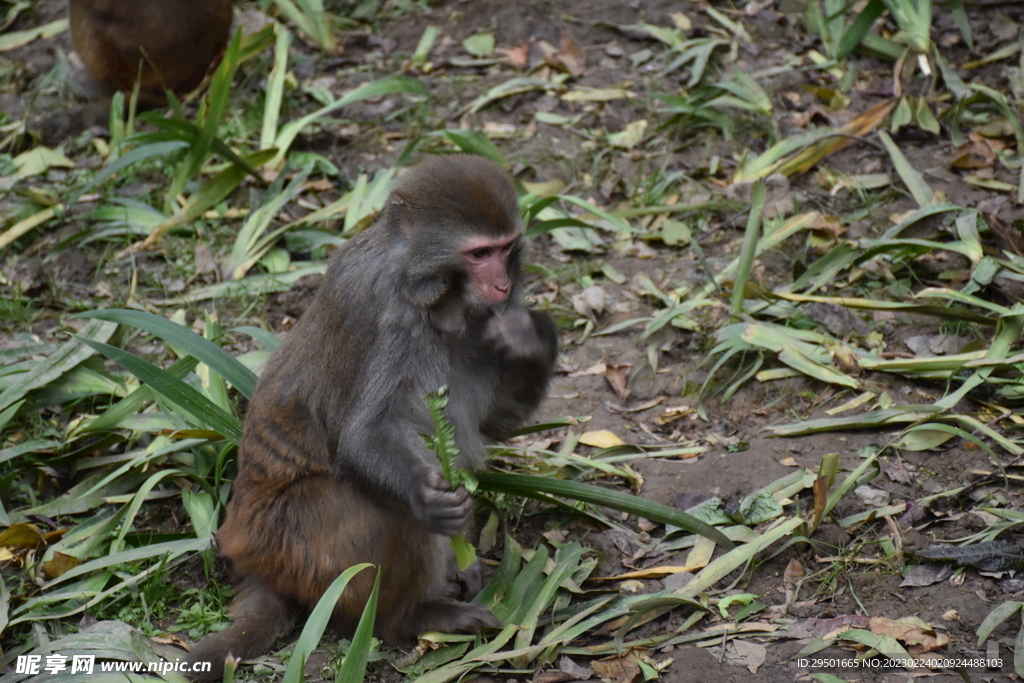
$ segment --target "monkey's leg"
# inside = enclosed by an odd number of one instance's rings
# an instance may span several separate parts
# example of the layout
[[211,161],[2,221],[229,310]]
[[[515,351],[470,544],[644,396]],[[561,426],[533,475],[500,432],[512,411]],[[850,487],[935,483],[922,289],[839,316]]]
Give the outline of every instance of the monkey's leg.
[[[340,483],[331,498],[338,507],[332,512],[345,522],[340,527],[322,528],[317,535],[321,538],[308,541],[314,547],[331,547],[341,569],[359,562],[369,562],[379,567],[382,574],[376,622],[376,632],[385,642],[402,645],[414,645],[419,634],[427,631],[464,632],[476,633],[485,627],[500,625],[485,607],[451,599],[452,585],[458,572],[448,537],[427,531],[412,516],[408,508],[393,501],[382,501],[353,483]],[[355,628],[372,585],[373,572],[365,571],[355,577],[340,599],[335,611],[335,622],[342,631],[349,633]]]
[[[415,644],[419,635],[430,630],[452,633],[476,633],[485,628],[502,626],[483,605],[463,602],[455,598],[472,598],[482,586],[480,569],[476,564],[463,572],[459,571],[452,553],[449,537],[413,529],[403,543],[394,550],[405,550],[403,564],[391,567],[395,575],[388,581],[389,575],[386,564],[382,578],[381,608],[378,612],[378,631],[385,642],[407,646]],[[429,576],[429,584],[410,585],[406,579],[415,575],[417,566],[423,569],[419,574]],[[411,548],[416,550],[412,557],[407,550]],[[388,586],[388,594],[384,593],[384,586]]]
[[[376,623],[378,636],[390,644],[411,644],[424,631],[473,632],[498,623],[484,607],[445,598],[454,561],[448,537],[429,532],[417,522],[406,505],[348,481],[339,481],[329,476],[314,476],[264,488],[236,483],[237,498],[231,503],[227,520],[218,533],[221,549],[243,573],[255,575],[277,595],[287,596],[307,609],[312,609],[333,580],[343,571],[358,563],[371,563],[382,571]],[[358,623],[375,578],[373,571],[365,570],[353,577],[334,609],[333,623],[342,633],[351,634]]]
[[211,662],[212,666],[210,672],[194,674],[192,680],[198,682],[219,680],[223,677],[224,661],[229,654],[242,659],[249,659],[263,654],[270,650],[275,641],[289,629],[298,611],[297,607],[269,589],[255,577],[247,577],[242,583],[230,610],[233,620],[232,625],[224,631],[211,634],[194,646],[187,658],[190,663]]

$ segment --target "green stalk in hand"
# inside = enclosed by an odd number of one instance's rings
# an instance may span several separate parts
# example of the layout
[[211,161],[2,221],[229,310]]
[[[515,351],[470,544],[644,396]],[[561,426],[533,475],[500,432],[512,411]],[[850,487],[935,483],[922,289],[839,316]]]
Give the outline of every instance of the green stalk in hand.
[[[468,470],[457,468],[456,461],[459,453],[455,440],[454,427],[448,419],[444,410],[448,403],[449,396],[447,387],[442,387],[436,391],[429,394],[426,398],[430,415],[435,429],[434,436],[424,436],[427,446],[438,457],[442,474],[452,487],[463,486],[471,493],[476,492],[477,480]],[[465,533],[461,533],[451,538],[452,547],[460,570],[465,571],[476,559],[476,551],[474,546],[467,541]]]

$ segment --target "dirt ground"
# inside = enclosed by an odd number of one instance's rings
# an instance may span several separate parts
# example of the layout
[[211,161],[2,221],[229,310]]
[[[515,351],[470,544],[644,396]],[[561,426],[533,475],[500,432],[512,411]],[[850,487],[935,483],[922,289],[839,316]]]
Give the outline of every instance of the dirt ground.
[[[817,620],[824,634],[829,620],[916,616],[949,638],[947,657],[1002,657],[1001,669],[967,668],[971,681],[1011,681],[1016,622],[1001,626],[979,652],[977,627],[996,604],[1024,597],[1024,583],[1008,574],[990,577],[969,569],[925,587],[902,586],[901,568],[877,549],[883,539],[907,550],[968,536],[987,524],[978,514],[989,495],[1003,496],[1007,508],[1024,509],[1018,490],[990,477],[998,469],[985,452],[958,438],[941,450],[882,456],[883,473],[870,484],[908,507],[903,530],[872,522],[846,532],[830,522],[817,531],[816,544],[773,548],[731,590],[756,594],[769,606],[762,620],[780,627],[772,639],[669,646],[651,653],[659,660],[674,659],[661,678],[670,683],[706,681],[809,681],[812,673],[829,671],[849,681],[968,680],[950,669],[922,673],[896,669],[811,669],[796,658],[811,638],[790,639],[785,627]],[[702,331],[671,330],[639,344],[640,325],[608,335],[595,336],[564,327],[560,369],[538,419],[590,415],[586,430],[610,430],[630,444],[701,443],[709,450],[692,458],[638,457],[627,464],[642,476],[644,497],[683,508],[707,497],[736,500],[804,466],[815,471],[823,455],[838,452],[844,472],[859,465],[862,449],[889,443],[897,432],[826,433],[795,439],[770,438],[765,427],[820,417],[852,396],[807,378],[747,383],[726,402],[714,391],[705,395],[702,419],[696,414],[714,340]],[[542,38],[556,45],[563,29],[585,50],[588,68],[578,84],[596,88],[630,86],[645,103],[656,88],[673,88],[632,65],[628,57],[652,45],[620,28],[640,21],[671,26],[673,12],[686,11],[697,21],[705,20],[691,2],[575,0],[451,0],[383,21],[376,35],[353,32],[335,63],[311,52],[295,69],[308,78],[346,62],[358,63],[375,51],[411,53],[428,24],[456,43],[481,30],[492,30],[499,47]],[[707,165],[713,155],[734,166],[736,152],[751,142],[748,131],[738,131],[736,140],[682,133],[656,155],[625,151],[613,158],[592,159],[585,140],[558,127],[535,123],[532,135],[498,143],[522,181],[560,180],[570,186],[602,172],[605,200],[628,197],[642,180],[662,168],[698,178],[721,199],[727,194]],[[639,252],[571,254],[543,235],[531,245],[530,260],[552,270],[574,267],[593,274],[608,263],[624,276],[622,285],[605,279],[603,310],[590,314],[598,330],[657,311],[637,278],[672,287],[706,284],[708,276],[693,250],[651,243]],[[35,331],[45,336],[53,327],[65,297],[88,296],[100,278],[124,286],[128,271],[102,266],[100,252],[61,251],[55,238],[19,271],[54,313],[35,322]],[[20,78],[0,91],[0,108],[17,117],[28,107],[45,140],[66,140],[81,122],[62,102],[30,101],[24,91],[72,47],[65,34],[6,53],[4,60],[20,64]],[[809,39],[799,28],[803,2],[777,0],[751,16],[735,11],[755,40],[742,46],[733,68],[755,72],[779,65]],[[1024,217],[1024,211],[1003,196],[968,185],[941,160],[953,153],[949,139],[909,132],[900,141],[906,155],[952,202],[981,208],[1008,224]],[[623,100],[584,107],[535,91],[511,97],[471,118],[472,125],[530,125],[536,111],[573,116],[586,111],[591,124],[617,133],[638,116],[639,106]],[[637,533],[624,540],[587,522],[543,516],[523,536],[563,526],[601,553],[601,576],[683,561],[658,550],[657,537],[640,546],[637,519],[624,521]],[[305,137],[300,144],[330,158],[348,177],[390,166],[402,149],[373,134],[350,139]],[[453,68],[421,76],[438,104],[441,123],[458,128],[462,107],[482,91],[508,78],[496,73],[470,85],[451,76]],[[700,240],[712,268],[737,251],[742,235],[742,214],[713,221]],[[314,291],[306,283],[289,293],[274,295],[256,315],[280,332],[288,329]],[[944,332],[937,322],[877,316],[862,321],[896,347],[909,336]],[[861,378],[907,404],[937,399],[947,387],[880,376]],[[831,157],[831,168],[864,174],[889,162],[877,148],[861,144]],[[841,199],[820,190],[809,173],[785,188],[786,197],[825,211],[841,212]],[[890,66],[865,60],[878,81],[851,93],[853,112],[865,111],[886,93]],[[570,311],[578,285],[556,286],[534,272],[529,293]],[[875,235],[886,216],[912,208],[910,198],[894,196],[892,202],[876,206],[850,230]],[[787,602],[783,576],[794,559],[816,578],[803,584],[786,612],[772,611]],[[768,80],[764,87],[773,95],[815,83],[815,71],[790,71]],[[781,250],[765,260],[764,280],[788,278],[799,255]],[[752,672],[733,657],[737,642],[763,643],[766,659]],[[994,43],[986,4],[969,10],[979,45]],[[929,504],[927,513],[914,518],[915,500],[971,483],[961,494]],[[353,118],[382,119],[393,100],[364,103]],[[643,635],[655,635],[678,624],[681,615],[674,612],[644,627]],[[42,23],[60,15],[62,4],[43,0],[32,21]],[[158,256],[142,258],[154,281],[172,281]],[[851,494],[833,514],[841,519],[867,509]],[[1024,24],[1024,5],[1005,1],[998,10]],[[850,659],[854,649],[829,648],[813,657]],[[728,366],[710,380],[712,390],[728,384]],[[656,418],[675,407],[683,417],[663,425]],[[627,380],[616,388],[606,376],[611,367]],[[955,30],[950,18],[939,13],[939,32]],[[539,673],[501,679],[507,681],[544,680]],[[777,124],[785,130],[792,112],[781,111]],[[540,435],[557,447],[559,432]],[[662,583],[653,579],[643,590],[656,590]],[[997,168],[997,179],[1016,181]],[[911,473],[909,477],[887,476],[896,470]],[[792,503],[808,509],[810,498]]]

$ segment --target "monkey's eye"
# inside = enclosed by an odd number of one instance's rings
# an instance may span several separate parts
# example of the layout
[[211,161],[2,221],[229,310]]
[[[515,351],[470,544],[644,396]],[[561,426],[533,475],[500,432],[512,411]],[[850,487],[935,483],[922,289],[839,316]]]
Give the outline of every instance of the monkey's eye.
[[513,241],[503,246],[502,251],[503,254],[509,254],[512,250],[515,244],[515,242]]
[[491,249],[485,247],[481,248],[475,249],[469,252],[471,258],[475,260],[482,260],[486,258],[490,255]]

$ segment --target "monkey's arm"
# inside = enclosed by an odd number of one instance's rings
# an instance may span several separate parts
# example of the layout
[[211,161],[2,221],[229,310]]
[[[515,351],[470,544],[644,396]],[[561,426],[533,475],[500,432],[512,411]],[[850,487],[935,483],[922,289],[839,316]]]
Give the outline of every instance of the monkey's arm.
[[490,321],[485,335],[494,345],[500,356],[498,391],[493,405],[481,429],[485,436],[497,440],[506,438],[526,421],[545,396],[558,354],[558,329],[551,317],[543,313],[516,307]]
[[[430,433],[430,421],[425,402],[417,398],[421,393],[412,370],[430,361],[415,357],[398,358],[383,353],[368,366],[358,402],[346,416],[340,436],[336,461],[339,478],[353,477],[377,495],[377,502],[387,505],[397,502],[406,506],[428,531],[451,536],[465,530],[470,520],[472,501],[465,488],[452,489],[442,476],[436,459],[427,449],[421,433]],[[408,368],[406,374],[396,372],[396,368]],[[389,345],[406,350],[408,346]]]

